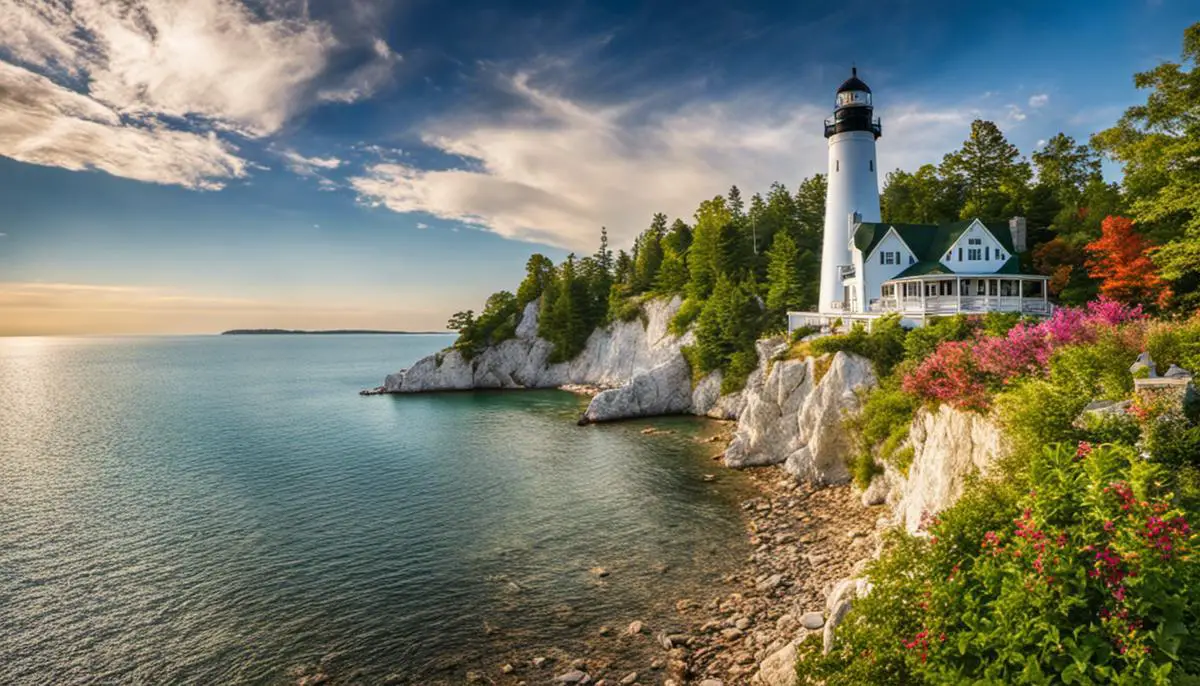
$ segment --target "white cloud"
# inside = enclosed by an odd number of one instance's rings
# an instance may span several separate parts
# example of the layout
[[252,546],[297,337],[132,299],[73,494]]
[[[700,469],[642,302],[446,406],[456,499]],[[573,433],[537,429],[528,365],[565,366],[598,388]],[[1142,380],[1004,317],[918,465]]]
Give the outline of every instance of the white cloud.
[[1029,98],[1028,104],[1032,108],[1039,108],[1044,106],[1048,103],[1050,96],[1047,94],[1035,94]]
[[421,222],[416,223],[416,228],[420,230],[424,230],[429,228],[428,224]]
[[335,157],[307,157],[293,150],[285,149],[279,153],[284,160],[285,164],[292,172],[304,176],[311,176],[316,174],[318,169],[323,170],[331,170],[336,169],[343,164],[343,161]]
[[1008,119],[1019,122],[1024,121],[1027,117],[1026,113],[1021,110],[1018,106],[1011,104],[1007,106],[1007,115]]
[[211,132],[204,134],[172,130],[152,120],[142,124],[125,124],[116,112],[90,98],[62,87],[42,76],[0,61],[0,154],[24,162],[76,170],[94,168],[119,176],[149,182],[212,190],[220,188],[224,179],[246,176],[246,162],[236,154],[236,149]]
[[[650,113],[639,103],[608,106],[576,101],[532,84],[530,75],[520,74],[506,82],[508,89],[528,106],[519,114],[497,118],[441,118],[422,130],[423,141],[441,152],[467,159],[465,168],[426,170],[396,159],[376,161],[349,182],[365,203],[383,205],[397,212],[423,212],[509,237],[591,252],[603,224],[616,245],[628,244],[657,211],[688,219],[701,199],[724,193],[735,182],[747,193],[764,189],[776,179],[793,188],[805,176],[825,171],[828,147],[821,133],[826,107],[784,100],[768,92],[739,93],[720,103],[686,103],[676,110]],[[884,136],[880,143],[880,170],[939,160],[942,154],[962,143],[977,112],[966,110],[929,110],[912,105],[883,110]]]
[[[310,19],[304,2],[269,2],[251,7],[237,0],[0,0],[0,52],[15,63],[3,63],[3,96],[0,100],[0,153],[19,160],[74,169],[93,168],[139,180],[206,188],[220,186],[220,180],[244,175],[248,162],[237,158],[234,147],[219,138],[232,132],[253,138],[275,134],[295,113],[322,100],[320,90],[329,79],[330,56],[343,47],[328,24]],[[400,58],[381,40],[373,38],[372,55],[340,85],[345,103],[370,95]],[[310,170],[333,158],[293,160],[296,168]]]
[[1047,143],[1046,139],[1038,139],[1035,144],[1035,149],[1039,149],[1043,148],[1046,144]]

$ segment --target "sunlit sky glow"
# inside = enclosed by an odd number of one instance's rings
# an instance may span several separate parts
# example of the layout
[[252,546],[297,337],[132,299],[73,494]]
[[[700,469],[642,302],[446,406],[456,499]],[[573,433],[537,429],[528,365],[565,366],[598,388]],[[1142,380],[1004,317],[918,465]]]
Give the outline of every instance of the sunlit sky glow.
[[955,2],[543,2],[310,0],[0,0],[0,329],[0,335],[214,332],[235,327],[441,329],[450,312],[478,306],[490,291],[515,287],[529,253],[592,252],[601,226],[624,248],[657,210],[687,218],[699,201],[737,184],[748,194],[780,179],[791,187],[825,165],[821,123],[852,60],[871,87],[885,128],[878,151],[882,170],[934,162],[961,143],[974,117],[992,118],[1025,153],[1060,130],[1084,140],[1144,96],[1133,87],[1132,73],[1178,57],[1182,30],[1196,18],[1195,0],[971,3]]

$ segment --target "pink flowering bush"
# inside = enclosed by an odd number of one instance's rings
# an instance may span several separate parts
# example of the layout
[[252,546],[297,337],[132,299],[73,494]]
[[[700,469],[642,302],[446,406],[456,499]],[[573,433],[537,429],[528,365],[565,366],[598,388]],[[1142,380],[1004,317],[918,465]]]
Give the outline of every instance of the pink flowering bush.
[[1032,457],[1020,492],[1010,481],[985,483],[968,492],[958,504],[931,520],[927,537],[901,537],[867,572],[874,586],[870,595],[859,600],[839,630],[835,650],[825,657],[803,650],[797,672],[803,684],[821,681],[829,686],[859,683],[950,684],[964,683],[1115,684],[1191,684],[1200,674],[1200,575],[1199,539],[1188,516],[1164,485],[1172,482],[1167,469],[1144,462],[1130,449],[1107,446],[1059,444]]
[[1118,326],[1143,318],[1142,309],[1103,299],[1089,303],[1085,308],[1058,308],[1052,317],[1035,324],[1018,323],[1002,336],[978,335],[973,340],[945,342],[907,374],[902,383],[904,390],[924,399],[947,403],[960,409],[983,410],[989,406],[991,394],[1009,385],[1018,378],[1046,374],[1052,354],[1065,347],[1095,342],[1101,336],[1114,334]]

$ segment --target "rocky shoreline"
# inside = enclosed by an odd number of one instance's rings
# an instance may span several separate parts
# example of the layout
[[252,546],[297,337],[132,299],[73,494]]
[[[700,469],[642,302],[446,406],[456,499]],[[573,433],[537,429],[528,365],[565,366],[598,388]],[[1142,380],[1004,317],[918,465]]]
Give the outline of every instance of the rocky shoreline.
[[[775,466],[745,471],[759,493],[740,504],[752,552],[739,571],[725,575],[707,598],[679,598],[675,603],[676,617],[660,626],[641,621],[601,628],[578,656],[548,647],[523,647],[519,653],[501,656],[493,666],[466,673],[466,682],[502,686],[545,684],[591,684],[595,686],[672,685],[727,686],[741,684],[780,686],[793,683],[794,646],[810,633],[822,633],[831,609],[826,603],[837,582],[857,573],[878,548],[878,525],[888,520],[886,507],[863,507],[860,495],[850,485],[817,487],[801,483]],[[607,575],[607,570],[593,569],[594,575]]]

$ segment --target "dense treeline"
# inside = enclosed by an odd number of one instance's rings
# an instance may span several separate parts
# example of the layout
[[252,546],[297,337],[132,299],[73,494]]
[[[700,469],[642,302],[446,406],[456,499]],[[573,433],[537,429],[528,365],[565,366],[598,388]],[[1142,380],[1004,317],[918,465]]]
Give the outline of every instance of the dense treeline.
[[[1183,64],[1169,62],[1134,76],[1136,86],[1150,91],[1146,104],[1129,108],[1116,125],[1081,143],[1062,133],[1053,136],[1026,161],[992,121],[975,121],[964,147],[945,156],[940,165],[926,164],[914,172],[897,170],[887,175],[881,201],[884,221],[934,223],[978,217],[986,219],[1026,216],[1030,232],[1026,266],[1051,277],[1051,292],[1066,304],[1081,304],[1100,293],[1121,300],[1185,311],[1200,306],[1200,71],[1195,68],[1200,55],[1200,23],[1185,30]],[[1125,175],[1120,185],[1103,181],[1100,168],[1102,155],[1121,164]],[[1106,229],[1105,218],[1123,216],[1133,221],[1131,225],[1114,222]],[[1150,283],[1153,289],[1131,289],[1123,284]]]
[[[1050,291],[1062,304],[1080,304],[1098,296],[1160,309],[1188,311],[1200,305],[1200,74],[1200,23],[1185,31],[1183,58],[1192,68],[1171,62],[1135,76],[1137,86],[1151,90],[1146,104],[1130,108],[1114,127],[1096,134],[1085,144],[1059,132],[1026,159],[992,121],[975,121],[961,148],[912,172],[899,170],[888,173],[880,201],[885,222],[937,223],[966,218],[997,220],[1026,216],[1029,230],[1025,267],[1051,277]],[[816,306],[826,186],[824,174],[805,179],[793,193],[780,182],[745,202],[738,188],[702,202],[688,221],[656,214],[628,251],[611,252],[604,230],[598,252],[555,265],[543,255],[532,255],[516,296],[504,290],[490,297],[482,313],[458,312],[448,325],[461,333],[455,346],[468,356],[513,335],[525,305],[542,296],[539,333],[555,345],[555,359],[568,360],[580,352],[594,327],[637,317],[644,298],[677,295],[686,298],[672,327],[678,334],[694,326],[697,344],[687,354],[696,374],[723,369],[725,390],[738,389],[754,363],[754,339],[785,326],[785,311]],[[1104,155],[1124,165],[1123,183],[1105,183],[1099,167]]]
[[719,369],[726,370],[725,390],[737,389],[757,363],[753,342],[765,332],[784,328],[786,310],[815,306],[826,186],[823,174],[805,179],[794,193],[778,182],[746,203],[738,187],[732,187],[727,194],[703,201],[688,222],[658,212],[628,250],[611,251],[603,228],[598,251],[581,259],[572,253],[558,266],[542,254],[532,255],[526,266],[526,276],[515,295],[505,290],[492,295],[479,315],[471,311],[456,313],[447,326],[460,334],[454,346],[469,357],[514,335],[526,305],[541,297],[538,334],[554,344],[554,361],[568,360],[580,353],[593,329],[616,320],[631,320],[639,316],[644,298],[681,296],[686,300],[671,328],[681,334],[694,324],[698,343],[687,353],[697,375]]

